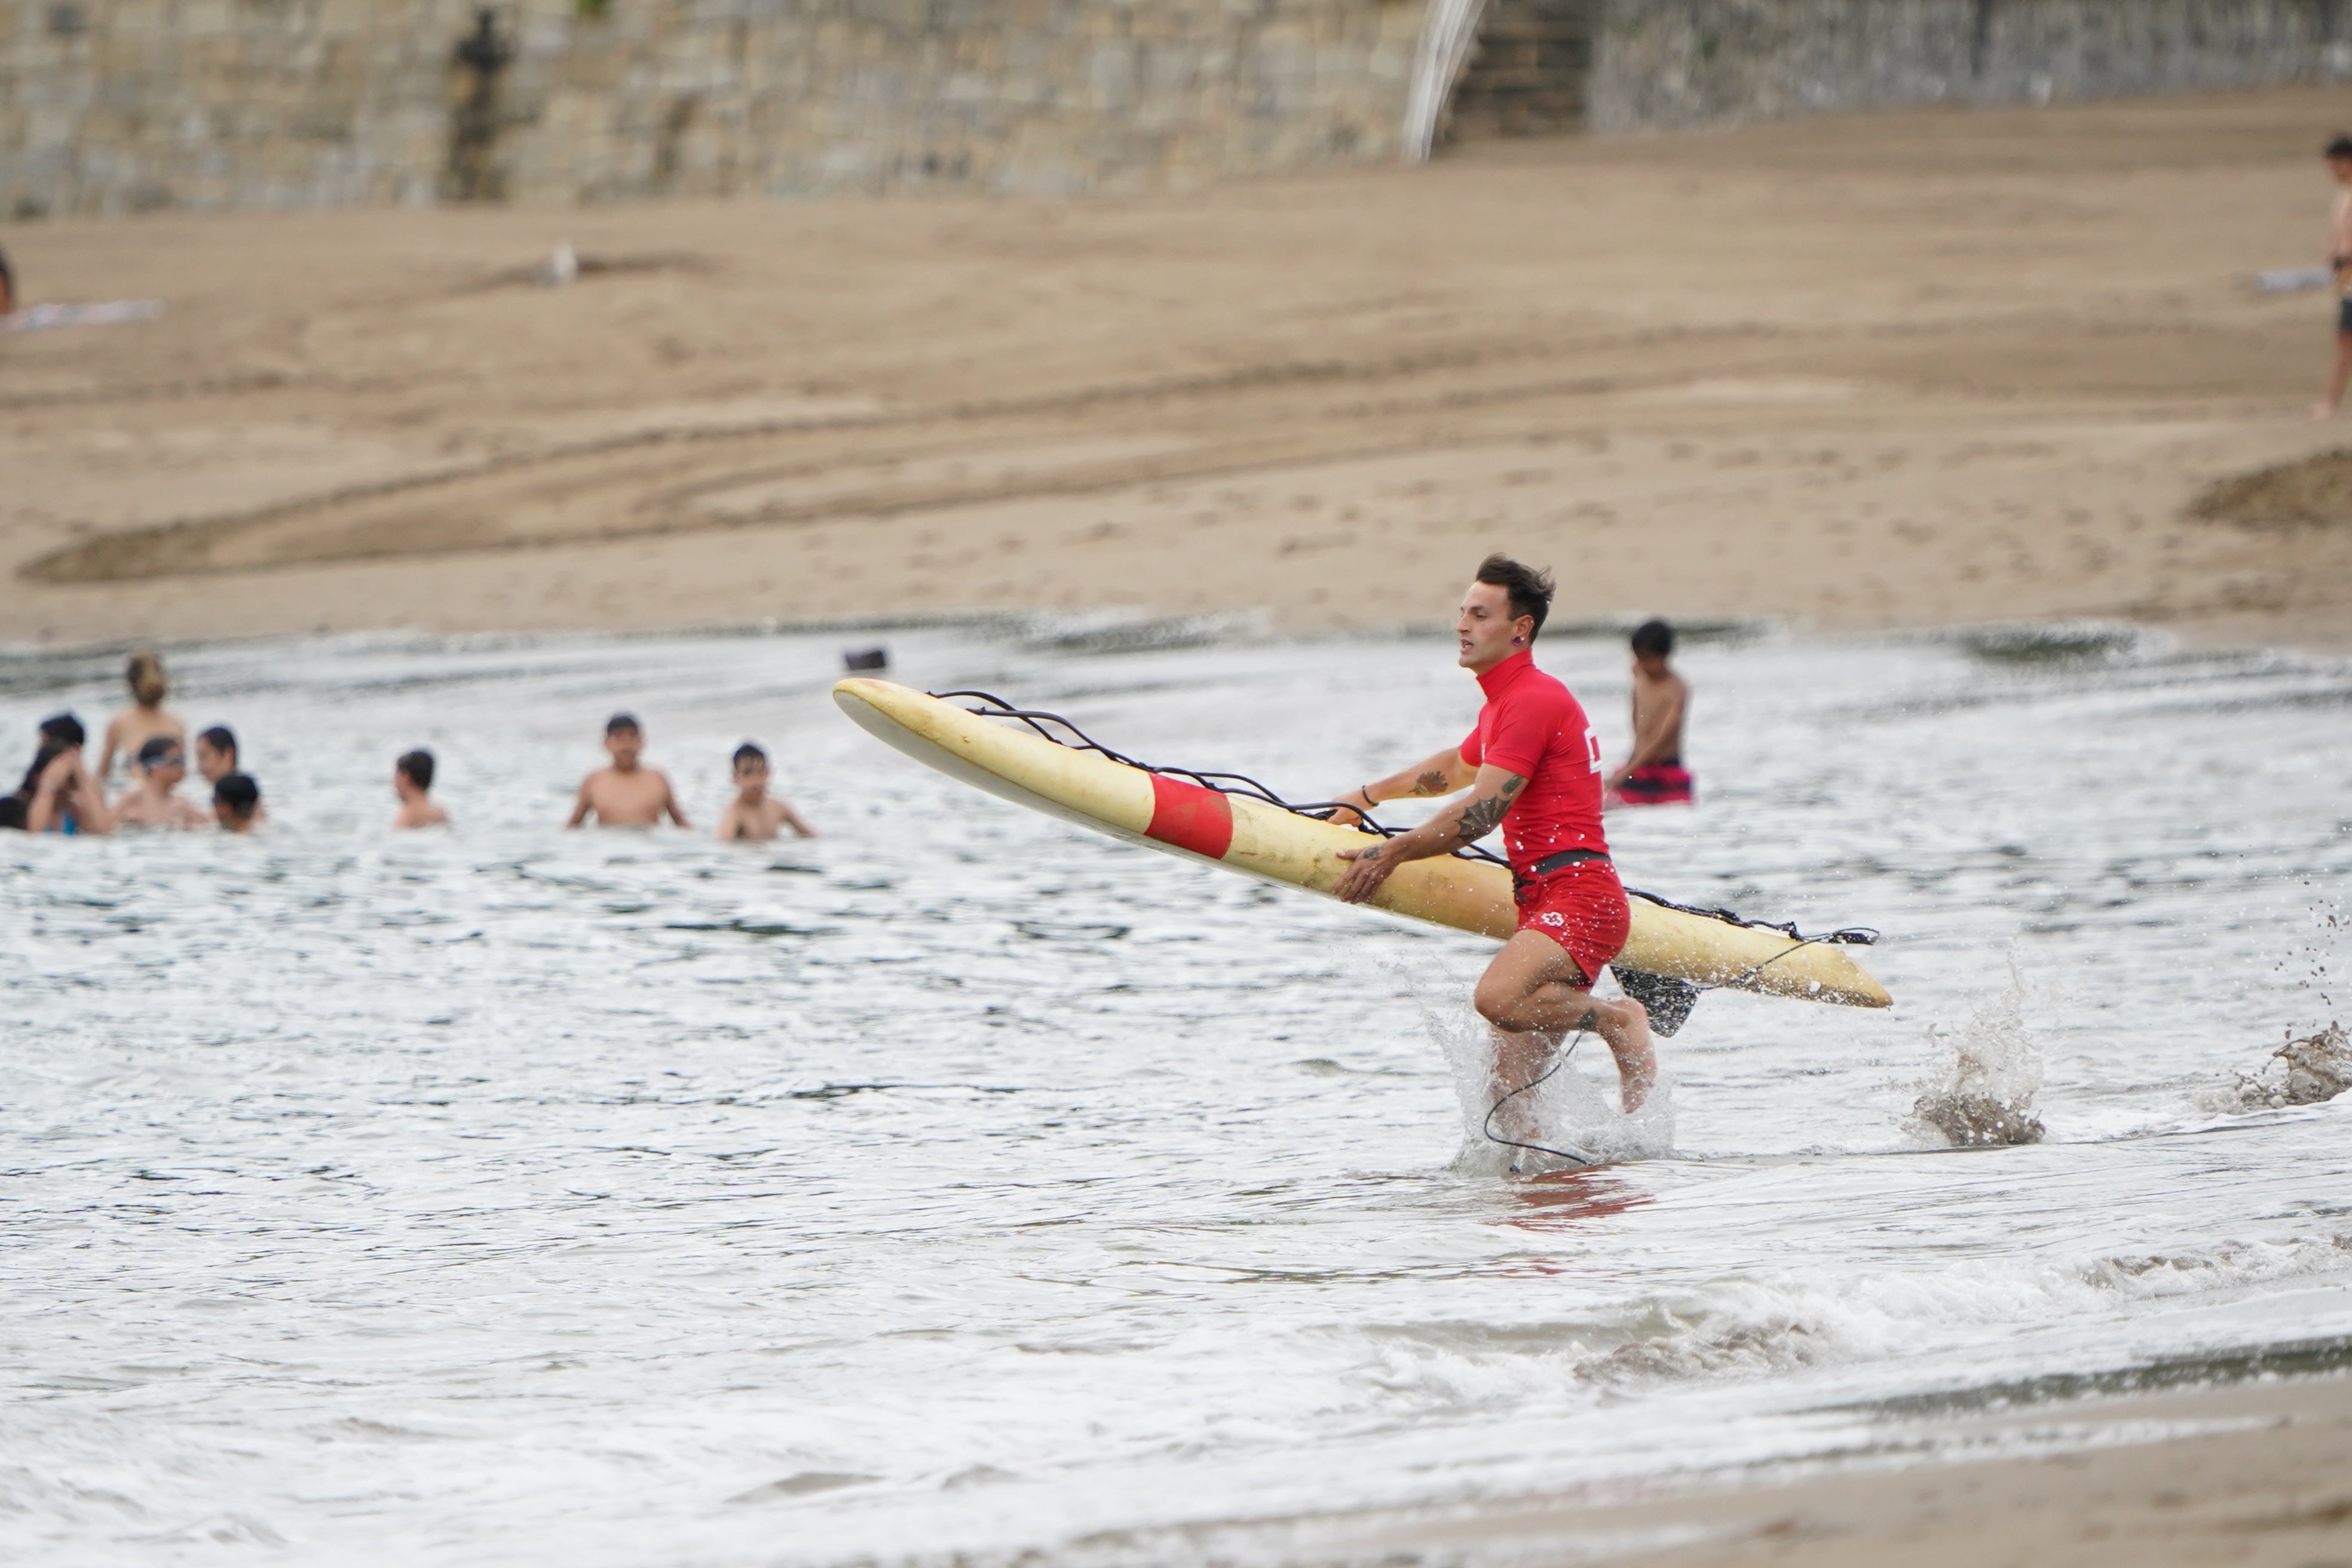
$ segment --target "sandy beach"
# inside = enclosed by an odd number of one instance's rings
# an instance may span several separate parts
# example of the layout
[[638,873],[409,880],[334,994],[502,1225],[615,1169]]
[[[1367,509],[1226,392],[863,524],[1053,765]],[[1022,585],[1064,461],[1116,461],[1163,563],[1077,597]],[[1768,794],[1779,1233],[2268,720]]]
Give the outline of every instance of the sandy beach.
[[[1463,563],[1500,545],[1564,567],[1564,616],[1759,616],[1829,630],[2048,616],[2131,617],[2207,640],[2344,646],[2352,626],[2352,529],[2206,521],[2185,511],[2214,482],[2336,449],[2344,437],[2305,417],[2326,363],[2328,297],[2256,292],[2256,269],[2313,264],[2330,194],[2315,147],[2352,102],[2339,89],[2035,110],[1828,118],[1701,137],[1487,144],[1434,164],[1233,185],[1189,197],[1061,203],[941,200],[211,216],[12,225],[0,232],[29,300],[161,300],[155,322],[0,336],[0,623],[18,644],[352,628],[650,628],[993,608],[1129,606],[1160,614],[1260,608],[1288,631],[1423,622],[1442,614]],[[568,288],[530,281],[558,244],[573,246],[583,271]]]
[[[2226,1564],[2320,1568],[2352,1559],[2352,1493],[2344,1478],[2352,1455],[2352,1385],[2340,1377],[2039,1407],[1953,1423],[1939,1434],[1954,1462],[1916,1468],[1800,1479],[1686,1496],[1612,1501],[1560,1501],[1483,1510],[1448,1520],[1399,1520],[1355,1532],[1341,1552],[1370,1559],[1374,1546],[1402,1552],[1474,1549],[1530,1560],[1625,1562],[1664,1568],[1736,1568],[1800,1562],[1827,1568],[1869,1568],[1895,1562],[1925,1568],[1983,1568],[1983,1564],[2086,1565],[2126,1563],[2183,1568]],[[2041,1458],[1967,1458],[1968,1445],[2036,1444],[2064,1450]]]

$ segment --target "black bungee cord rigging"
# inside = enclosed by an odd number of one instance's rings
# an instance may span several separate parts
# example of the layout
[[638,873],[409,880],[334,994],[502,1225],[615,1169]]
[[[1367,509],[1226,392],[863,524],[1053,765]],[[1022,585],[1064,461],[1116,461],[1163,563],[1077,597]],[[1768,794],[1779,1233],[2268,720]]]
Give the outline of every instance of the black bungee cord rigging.
[[[1376,822],[1367,812],[1339,801],[1293,803],[1247,774],[1152,764],[1102,745],[1067,718],[1049,711],[1020,708],[993,694],[976,689],[928,693],[937,700],[971,699],[987,706],[965,710],[975,716],[1017,720],[1044,739],[1069,749],[1096,753],[1112,762],[1150,773],[1181,778],[1220,794],[1242,795],[1312,820],[1328,821],[1342,809],[1355,816],[1362,829],[1388,840],[1402,831]],[[1808,937],[1792,922],[1751,921],[1725,908],[1702,909],[1629,888],[1628,894],[1663,908],[1749,929],[1776,931],[1790,938],[1794,945],[1752,966],[1741,979],[1752,979],[1771,964],[1805,947],[1817,944],[1872,945],[1880,933],[1873,928],[1853,927]],[[1493,1131],[1494,1119],[1510,1100],[1537,1089],[1563,1068],[1590,1027],[1580,1026],[1543,1074],[1496,1100],[1482,1123],[1482,1134],[1496,1144],[1543,1153],[1591,1169],[1600,1162],[1565,1151],[1503,1138]],[[1727,987],[1733,983],[1703,984],[1665,976],[1650,977],[1681,990],[1691,999],[1681,1003],[1675,1026],[1699,992]],[[1452,851],[1454,858],[1496,865],[1517,878],[1507,859],[1474,844]],[[1054,732],[1047,725],[1057,726],[1074,740]]]

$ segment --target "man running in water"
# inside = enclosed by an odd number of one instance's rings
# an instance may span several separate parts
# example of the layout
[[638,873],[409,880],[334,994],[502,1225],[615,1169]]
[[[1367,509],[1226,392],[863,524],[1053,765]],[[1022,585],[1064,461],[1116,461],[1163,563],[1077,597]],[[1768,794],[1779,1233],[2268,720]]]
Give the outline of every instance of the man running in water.
[[1459,663],[1475,675],[1486,699],[1475,730],[1463,742],[1399,773],[1347,794],[1334,820],[1351,822],[1384,800],[1471,791],[1468,798],[1380,846],[1341,854],[1354,862],[1333,890],[1344,901],[1363,902],[1402,862],[1451,853],[1502,826],[1519,911],[1518,928],[1490,963],[1475,992],[1474,1005],[1497,1034],[1497,1071],[1508,1090],[1531,1084],[1569,1032],[1591,1028],[1614,1055],[1627,1112],[1639,1108],[1654,1084],[1657,1069],[1646,1011],[1638,1002],[1595,999],[1590,990],[1627,940],[1631,910],[1611,861],[1602,828],[1602,768],[1598,742],[1580,704],[1562,683],[1535,668],[1530,651],[1555,591],[1551,576],[1496,553],[1484,561],[1465,596],[1457,626]]

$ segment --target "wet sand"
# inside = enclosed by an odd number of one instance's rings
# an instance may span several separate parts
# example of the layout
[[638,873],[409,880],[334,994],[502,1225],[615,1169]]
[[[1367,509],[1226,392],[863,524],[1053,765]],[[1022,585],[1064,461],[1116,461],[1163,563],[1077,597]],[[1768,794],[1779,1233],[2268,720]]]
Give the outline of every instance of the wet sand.
[[[146,217],[0,229],[30,300],[159,298],[159,322],[0,336],[0,621],[12,643],[342,628],[660,627],[970,609],[1129,605],[1163,614],[1263,607],[1286,630],[1436,619],[1467,562],[1499,545],[1563,567],[1563,614],[1768,616],[1828,630],[2050,616],[2129,616],[2210,640],[2352,643],[2352,525],[2245,526],[2188,515],[2207,484],[2344,443],[2304,417],[2327,359],[2330,300],[2255,293],[2250,273],[2314,261],[2330,193],[2314,150],[2352,94],[2305,89],[2051,110],[1821,119],[1716,136],[1479,146],[1434,164],[1243,184],[1191,196],[1059,204],[946,200]],[[535,287],[530,268],[565,240],[588,268],[569,288]]]
[[1737,1568],[1800,1562],[1820,1568],[1986,1568],[1990,1565],[2147,1564],[2153,1568],[2202,1568],[2209,1564],[2326,1568],[2352,1560],[2352,1381],[2338,1377],[2017,1410],[2001,1417],[1956,1422],[1940,1435],[1945,1443],[2039,1441],[2070,1447],[2051,1457],[1958,1462],[1886,1473],[1829,1477],[1693,1496],[1613,1502],[1547,1501],[1477,1510],[1444,1521],[1394,1521],[1341,1537],[1348,1553],[1494,1553],[1511,1561],[1620,1562],[1660,1568]]

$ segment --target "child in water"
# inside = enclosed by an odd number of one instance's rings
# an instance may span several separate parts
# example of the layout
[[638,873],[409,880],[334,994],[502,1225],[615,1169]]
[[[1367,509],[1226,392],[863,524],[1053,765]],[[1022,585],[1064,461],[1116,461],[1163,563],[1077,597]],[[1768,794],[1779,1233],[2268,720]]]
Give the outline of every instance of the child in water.
[[188,739],[184,722],[161,706],[169,688],[159,657],[143,650],[131,655],[124,673],[134,704],[113,717],[108,724],[95,775],[102,782],[109,776],[118,752],[127,759],[137,756],[145,743],[152,738],[168,738],[184,751]]
[[1632,636],[1633,667],[1632,716],[1634,739],[1630,757],[1605,783],[1611,804],[1632,805],[1693,803],[1693,777],[1682,763],[1682,730],[1690,694],[1685,681],[1668,666],[1675,638],[1669,624],[1654,618],[1639,626]]
[[677,804],[669,780],[660,772],[640,766],[639,759],[645,742],[641,727],[633,714],[618,713],[607,721],[604,744],[613,760],[612,765],[591,773],[583,782],[568,827],[578,827],[593,814],[600,826],[651,826],[658,825],[665,813],[682,829],[690,826]]
[[[224,778],[242,773],[239,745],[233,731],[226,726],[215,725],[202,731],[196,738],[194,749],[194,758],[198,773],[208,784],[217,786]],[[267,822],[268,816],[267,810],[256,805],[255,822]]]
[[732,776],[739,794],[723,810],[717,835],[719,840],[773,840],[782,826],[789,825],[799,837],[813,837],[814,833],[784,799],[767,795],[771,775],[768,755],[756,744],[746,741],[732,755]]
[[260,816],[260,792],[257,782],[247,775],[236,773],[226,775],[215,783],[214,793],[214,816],[221,828],[232,834],[250,834]]
[[447,814],[429,797],[436,766],[431,752],[418,748],[402,755],[396,762],[393,787],[402,805],[392,824],[396,830],[447,825]]
[[117,826],[148,826],[175,828],[203,827],[209,819],[200,807],[178,795],[175,791],[187,773],[181,744],[167,735],[154,735],[140,747],[136,760],[142,776],[139,784],[118,798],[112,808]]

